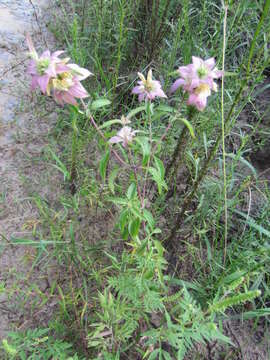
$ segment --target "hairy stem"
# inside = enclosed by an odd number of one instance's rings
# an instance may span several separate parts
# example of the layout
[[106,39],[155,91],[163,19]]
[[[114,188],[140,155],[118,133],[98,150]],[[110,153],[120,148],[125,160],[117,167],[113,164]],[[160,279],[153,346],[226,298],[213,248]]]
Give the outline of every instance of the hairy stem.
[[[165,175],[165,179],[168,179],[168,183],[169,183],[171,178],[175,175],[177,175],[177,172],[182,163],[184,159],[184,155],[185,151],[188,141],[189,137],[188,136],[188,129],[185,125],[180,135],[171,160],[167,166],[166,168]],[[196,113],[194,108],[193,107],[189,107],[188,109],[188,113],[187,118],[190,123],[195,114]],[[167,194],[166,199],[170,197],[173,192],[174,185],[172,185]]]

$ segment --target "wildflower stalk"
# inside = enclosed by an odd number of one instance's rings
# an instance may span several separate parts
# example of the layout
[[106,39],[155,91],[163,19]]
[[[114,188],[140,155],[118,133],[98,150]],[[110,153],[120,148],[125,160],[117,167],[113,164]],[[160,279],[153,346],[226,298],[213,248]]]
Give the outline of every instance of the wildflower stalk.
[[147,163],[145,174],[144,184],[143,191],[143,201],[144,201],[146,193],[146,189],[148,173],[152,156],[153,155],[152,148],[152,131],[151,112],[151,102],[149,101],[147,101],[146,105],[147,115],[149,130],[149,136],[150,146],[151,148],[149,157]]
[[119,72],[121,61],[122,55],[121,57],[121,52],[123,41],[123,31],[125,14],[125,10],[123,5],[122,2],[119,2],[121,10],[120,9],[121,17],[120,15],[119,34],[118,42],[117,59],[115,73],[115,75],[113,85],[114,93],[117,85],[117,84]]
[[[181,210],[176,219],[175,224],[171,231],[170,235],[164,240],[164,247],[174,247],[173,241],[175,237],[176,233],[182,224],[183,218],[186,211],[189,207],[196,193],[199,186],[204,178],[213,159],[217,151],[219,146],[222,139],[222,131],[218,136],[216,140],[214,145],[210,151],[196,180],[194,183],[192,188],[188,195],[184,199]],[[266,0],[266,2],[259,22],[255,31],[249,51],[248,62],[246,70],[246,75],[242,82],[238,92],[235,97],[228,114],[224,122],[224,133],[227,134],[227,129],[235,109],[248,82],[251,68],[251,63],[252,59],[253,59],[256,41],[261,29],[270,7],[270,0]]]
[[[176,174],[177,174],[177,172],[184,159],[184,152],[187,145],[188,139],[188,129],[185,125],[178,139],[178,141],[173,153],[171,161],[168,164],[166,168],[165,174],[165,178],[168,178],[168,183],[172,176]],[[188,108],[188,112],[187,117],[189,122],[191,122],[196,112],[195,108],[189,106]],[[171,192],[171,188],[168,193],[169,195]],[[173,168],[171,172],[171,170],[172,166]]]
[[128,156],[130,167],[132,168],[134,176],[136,182],[136,186],[139,199],[140,199],[141,206],[143,209],[144,203],[144,195],[141,194],[141,189],[139,183],[138,177],[137,168],[134,162],[130,147],[128,147]]
[[71,158],[71,162],[70,181],[70,190],[73,196],[76,192],[76,188],[77,168],[77,158],[78,140],[78,136],[77,117],[77,112],[76,114],[74,110],[72,110],[72,131],[73,129],[72,138]]
[[226,166],[226,156],[225,139],[225,135],[224,112],[224,82],[225,64],[225,60],[226,38],[226,33],[227,17],[228,7],[226,4],[224,7],[223,36],[223,40],[222,63],[222,68],[223,76],[222,74],[221,93],[221,111],[222,133],[222,143],[223,165],[223,181],[224,203],[224,219],[225,223],[224,230],[224,265],[226,261],[227,244],[228,228],[228,219],[227,196],[227,189]]

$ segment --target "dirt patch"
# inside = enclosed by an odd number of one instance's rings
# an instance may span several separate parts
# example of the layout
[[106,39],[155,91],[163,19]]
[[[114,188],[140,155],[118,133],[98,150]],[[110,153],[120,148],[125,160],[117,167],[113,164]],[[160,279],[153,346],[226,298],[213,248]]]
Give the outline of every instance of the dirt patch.
[[[44,182],[48,183],[48,167],[33,163],[35,158],[42,158],[42,153],[48,142],[48,133],[55,120],[54,114],[49,111],[50,117],[40,115],[45,111],[40,108],[35,109],[32,105],[36,102],[29,93],[29,78],[25,73],[28,54],[25,41],[25,33],[30,31],[37,47],[45,48],[45,42],[53,48],[53,38],[46,30],[44,18],[41,18],[41,12],[40,1],[12,0],[0,0],[0,148],[0,339],[4,337],[7,331],[11,329],[21,329],[26,325],[33,324],[48,317],[54,305],[53,301],[41,310],[46,312],[46,317],[43,317],[38,306],[24,308],[26,302],[39,304],[42,294],[46,295],[48,278],[48,273],[52,272],[52,265],[48,264],[48,271],[44,271],[32,266],[38,251],[37,247],[22,245],[29,240],[35,241],[34,230],[39,221],[38,213],[29,196],[35,192],[43,195],[52,194],[57,194],[58,181],[52,182],[56,188],[52,189],[44,186]],[[41,6],[49,6],[49,1],[43,1]],[[25,290],[29,288],[28,299]],[[37,24],[37,15],[40,20]]]

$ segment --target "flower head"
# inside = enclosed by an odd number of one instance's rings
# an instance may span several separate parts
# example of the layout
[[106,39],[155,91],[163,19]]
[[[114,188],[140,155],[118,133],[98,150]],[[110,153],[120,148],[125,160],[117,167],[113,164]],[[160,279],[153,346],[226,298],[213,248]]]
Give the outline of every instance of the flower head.
[[31,88],[33,90],[39,86],[42,92],[46,93],[47,89],[50,79],[54,77],[58,74],[68,70],[66,63],[69,59],[60,59],[59,57],[64,51],[57,51],[51,54],[49,50],[44,51],[39,57],[37,53],[32,42],[31,36],[27,35],[26,39],[32,59],[28,67],[27,72],[31,75],[32,79],[32,83]]
[[171,88],[171,92],[175,92],[180,86],[187,92],[192,92],[201,84],[209,84],[210,90],[217,91],[217,85],[214,81],[214,79],[218,79],[222,76],[223,72],[218,70],[215,66],[215,58],[210,58],[204,61],[200,58],[193,56],[192,59],[192,63],[186,66],[179,67],[178,71],[180,78],[176,80],[173,84]]
[[213,79],[217,79],[223,75],[223,72],[218,70],[215,66],[215,58],[210,58],[204,61],[200,58],[193,56],[192,59],[192,63],[186,66],[179,67],[178,71],[180,78],[176,80],[173,84],[171,88],[171,92],[175,92],[179,87],[182,87],[184,91],[189,93],[188,105],[193,105],[200,111],[204,110],[206,106],[207,102],[207,98],[211,95],[211,91],[217,91],[217,85]]
[[64,52],[62,51],[57,51],[51,54],[49,50],[44,51],[41,56],[38,56],[31,39],[29,35],[27,35],[27,42],[32,59],[30,63],[27,71],[32,77],[32,89],[35,89],[38,85],[44,94],[52,95],[57,102],[62,105],[66,103],[77,105],[76,98],[85,98],[89,96],[85,88],[81,85],[80,81],[85,79],[92,74],[86,69],[82,68],[75,64],[68,64],[69,58],[62,59],[58,57]]
[[80,81],[86,78],[92,74],[86,69],[81,68],[77,65],[73,64],[68,64],[68,71],[59,74],[54,78],[50,80],[48,87],[48,96],[52,91],[52,95],[59,104],[64,105],[64,103],[68,103],[73,105],[77,105],[76,98],[85,98],[89,96],[89,95],[85,88],[81,85]]
[[152,71],[151,68],[148,72],[146,80],[142,73],[138,72],[138,75],[140,79],[138,82],[138,85],[133,88],[132,93],[134,94],[138,94],[139,96],[138,95],[139,102],[146,100],[146,101],[150,100],[150,101],[155,99],[155,97],[167,98],[166,94],[163,91],[160,82],[152,79]]
[[133,131],[129,126],[125,126],[119,131],[118,131],[116,135],[109,139],[109,143],[113,144],[116,143],[123,143],[123,146],[126,147],[133,139],[137,131]]

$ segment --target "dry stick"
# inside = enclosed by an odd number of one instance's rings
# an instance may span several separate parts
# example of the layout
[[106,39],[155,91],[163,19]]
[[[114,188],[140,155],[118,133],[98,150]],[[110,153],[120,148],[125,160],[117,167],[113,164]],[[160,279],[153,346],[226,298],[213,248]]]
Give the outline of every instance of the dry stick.
[[33,4],[32,0],[29,0],[30,3],[33,8],[34,12],[34,17],[35,15],[36,22],[39,28],[40,32],[40,33],[42,36],[42,38],[47,48],[48,48],[48,45],[46,40],[43,34],[43,32],[39,21],[38,16],[35,5]]
[[0,77],[2,77],[8,73],[9,72],[13,70],[19,66],[23,64],[27,61],[28,61],[29,58],[28,57],[10,67],[6,69],[6,70],[1,73],[0,72]]
[[[214,157],[222,139],[222,133],[220,133],[206,160],[205,161],[202,169],[197,179],[194,183],[193,187],[190,193],[186,197],[183,202],[181,211],[178,215],[174,226],[168,238],[164,240],[164,247],[174,246],[173,241],[175,237],[177,231],[180,227],[182,223],[184,215],[186,211],[189,207],[193,198],[196,193],[199,186],[201,182],[204,178],[207,172],[210,163]],[[224,123],[225,127],[225,131],[234,110],[241,96],[244,89],[247,84],[249,78],[251,66],[251,62],[253,57],[256,41],[259,34],[264,21],[270,7],[270,0],[266,0],[266,2],[259,22],[253,37],[249,53],[247,68],[246,73],[246,77],[243,81],[241,86],[237,94],[228,114]]]

